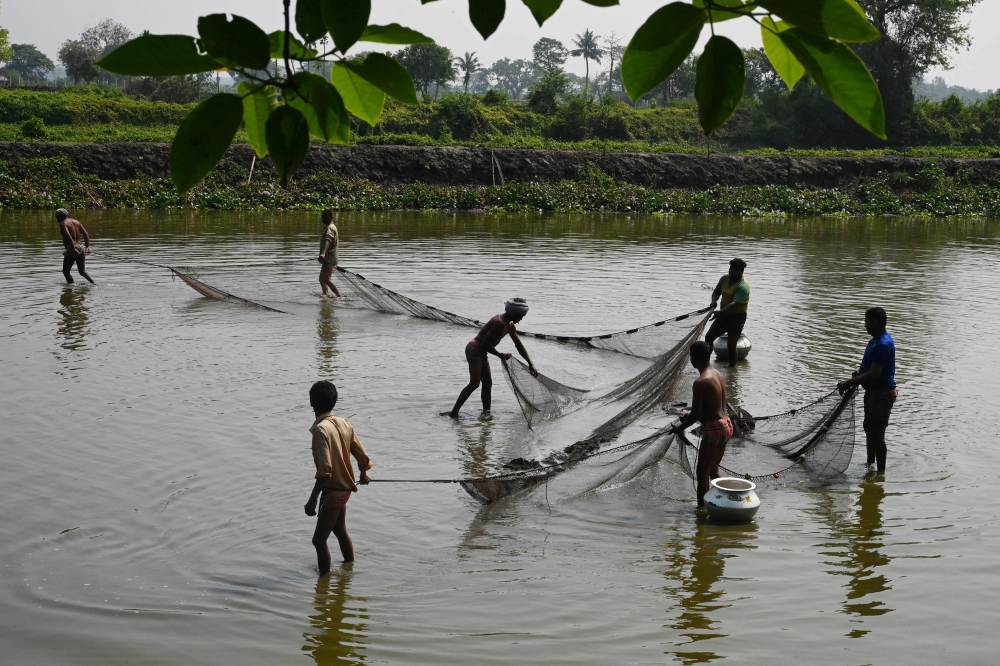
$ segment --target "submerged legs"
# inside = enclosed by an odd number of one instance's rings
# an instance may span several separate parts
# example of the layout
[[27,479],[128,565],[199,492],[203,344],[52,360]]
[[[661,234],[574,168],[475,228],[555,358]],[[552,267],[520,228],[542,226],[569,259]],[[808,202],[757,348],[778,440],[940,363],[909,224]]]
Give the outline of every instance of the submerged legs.
[[492,379],[488,358],[480,360],[469,361],[470,382],[462,390],[453,408],[449,414],[452,418],[457,418],[461,408],[475,390],[482,385],[483,389],[482,398],[484,410],[490,410]]
[[328,546],[327,541],[331,533],[335,535],[338,541],[344,562],[354,562],[353,544],[346,528],[346,507],[336,509],[326,508],[320,509],[316,527],[312,541],[317,553],[319,574],[323,575],[329,572],[331,567],[331,556]]
[[704,506],[704,497],[710,488],[710,480],[720,477],[719,466],[725,452],[725,446],[702,443],[698,456],[696,464],[697,490],[697,500],[699,508]]
[[341,294],[335,283],[332,281],[332,277],[334,266],[329,264],[324,263],[321,269],[319,279],[323,292],[323,296],[328,295],[328,291],[331,290],[337,297],[341,296]]

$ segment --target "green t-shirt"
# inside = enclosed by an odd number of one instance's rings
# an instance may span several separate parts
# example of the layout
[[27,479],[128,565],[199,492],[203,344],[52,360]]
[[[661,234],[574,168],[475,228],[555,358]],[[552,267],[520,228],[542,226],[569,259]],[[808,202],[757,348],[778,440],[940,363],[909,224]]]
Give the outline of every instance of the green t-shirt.
[[725,307],[733,302],[741,304],[732,310],[736,314],[747,313],[750,297],[750,286],[746,280],[742,279],[734,285],[731,286],[728,273],[722,276],[716,287],[721,290],[721,307]]

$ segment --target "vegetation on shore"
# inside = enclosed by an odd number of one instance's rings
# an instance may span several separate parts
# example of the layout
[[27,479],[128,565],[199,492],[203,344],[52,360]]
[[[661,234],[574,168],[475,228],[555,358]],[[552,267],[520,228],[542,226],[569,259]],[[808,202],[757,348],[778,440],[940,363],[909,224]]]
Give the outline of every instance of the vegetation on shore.
[[930,164],[915,177],[886,173],[844,189],[797,189],[781,186],[714,187],[703,191],[656,189],[618,182],[592,164],[575,179],[558,183],[515,183],[497,186],[436,186],[420,184],[385,185],[328,174],[315,175],[293,182],[286,190],[280,187],[277,172],[266,163],[259,165],[248,185],[249,171],[231,162],[224,162],[202,184],[182,196],[167,178],[143,177],[112,182],[77,173],[67,158],[39,158],[0,164],[0,206],[15,208],[95,207],[116,208],[288,209],[389,210],[489,210],[515,212],[565,212],[596,211],[638,213],[694,213],[744,216],[833,215],[1000,216],[1000,184],[975,185],[947,176],[941,168]]

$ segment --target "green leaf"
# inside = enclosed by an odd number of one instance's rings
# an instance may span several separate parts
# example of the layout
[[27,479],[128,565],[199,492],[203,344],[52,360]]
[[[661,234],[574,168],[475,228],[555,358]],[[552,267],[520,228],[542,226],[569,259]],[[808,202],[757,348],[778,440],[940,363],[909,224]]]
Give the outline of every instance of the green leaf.
[[314,42],[318,41],[327,34],[327,28],[324,21],[320,4],[320,0],[296,0],[295,21],[296,29],[306,42]]
[[782,32],[793,27],[785,21],[774,22],[770,17],[764,17],[761,21],[761,27],[763,46],[766,54],[771,64],[790,90],[795,86],[805,73],[805,69],[781,40],[776,33]]
[[349,68],[355,74],[402,103],[415,105],[419,103],[414,85],[409,73],[404,67],[388,56],[378,53],[369,53],[363,61],[345,61],[344,65]]
[[223,66],[209,55],[199,54],[195,38],[183,35],[145,35],[129,41],[114,50],[95,64],[109,72],[131,76],[171,76],[201,73],[219,69]]
[[757,5],[777,15],[802,30],[820,36],[851,42],[866,42],[876,39],[880,36],[878,31],[868,20],[864,12],[854,0],[758,0]]
[[780,39],[833,102],[863,127],[880,138],[886,139],[884,110],[881,95],[873,78],[861,59],[842,42],[821,38],[797,28],[793,28],[779,33]]
[[434,40],[420,32],[402,26],[396,23],[385,25],[368,25],[359,41],[373,42],[391,44],[410,44],[433,43]]
[[307,120],[299,110],[283,104],[272,112],[266,124],[266,136],[270,157],[279,174],[281,186],[286,188],[290,178],[302,164],[309,149],[309,129]]
[[505,0],[469,0],[469,12],[470,18],[474,26],[481,35],[485,39],[494,33],[504,18],[506,4]]
[[[713,10],[707,13],[710,20],[713,24],[742,17],[748,15],[749,11],[745,13],[733,12],[718,9],[718,6],[731,7],[741,7],[745,6],[742,0],[715,0]],[[705,0],[693,0],[692,4],[699,9],[706,9],[706,4]]]
[[350,122],[342,98],[334,86],[322,76],[308,72],[301,72],[294,75],[291,80],[292,86],[283,90],[287,104],[301,112],[308,124],[309,133],[329,143],[347,143],[349,139]]
[[339,62],[334,64],[331,73],[332,82],[341,96],[346,109],[357,117],[373,126],[377,123],[383,109],[386,95],[378,88],[356,74],[345,63]]
[[198,29],[203,47],[213,58],[230,67],[240,66],[252,69],[265,69],[270,61],[270,45],[267,34],[252,22],[235,14],[229,22],[226,14],[213,14],[198,18]]
[[181,193],[188,191],[210,172],[224,155],[240,126],[243,116],[243,105],[239,96],[230,94],[217,94],[200,103],[181,123],[171,146],[169,161],[171,179]]
[[368,24],[371,8],[370,0],[320,0],[323,19],[332,36],[337,49],[344,53],[359,40]]
[[238,88],[243,104],[243,119],[248,140],[258,157],[262,158],[267,155],[267,149],[265,131],[266,122],[273,110],[278,106],[277,89],[273,86],[263,86],[254,90],[255,86],[244,81],[240,83]]
[[610,7],[619,5],[619,0],[582,0],[586,3],[594,6],[601,7]]
[[673,2],[654,12],[633,36],[623,55],[621,64],[622,80],[631,99],[636,100],[644,95],[673,73],[692,51],[707,19],[705,11],[683,2]]
[[524,4],[528,7],[539,26],[540,26],[558,10],[563,0],[522,0]]
[[[290,34],[289,47],[289,55],[291,59],[302,60],[306,60],[317,56],[317,52],[308,48],[296,37]],[[282,59],[284,56],[284,31],[276,31],[268,34],[270,49],[270,57],[273,59]]]
[[711,37],[697,62],[695,94],[699,110],[699,122],[707,136],[727,121],[731,116],[744,96],[745,76],[745,65],[742,51],[736,44],[726,37],[716,35]]

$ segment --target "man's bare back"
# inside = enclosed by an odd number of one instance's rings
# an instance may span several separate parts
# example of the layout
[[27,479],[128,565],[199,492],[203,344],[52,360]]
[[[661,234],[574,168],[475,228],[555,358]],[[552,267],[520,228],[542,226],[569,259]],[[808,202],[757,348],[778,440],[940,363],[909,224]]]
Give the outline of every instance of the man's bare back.
[[78,269],[79,274],[93,284],[94,281],[86,270],[85,265],[86,255],[91,253],[90,240],[88,232],[80,222],[70,217],[65,209],[57,209],[56,215],[65,249],[63,257],[63,273],[68,284],[73,284],[73,280],[70,271],[75,264]]
[[502,339],[512,331],[516,334],[516,326],[514,322],[505,320],[503,315],[496,315],[487,322],[480,330],[473,340],[485,350],[490,350],[495,349]]
[[693,411],[698,421],[704,424],[709,421],[728,417],[726,409],[726,390],[725,381],[720,373],[713,366],[706,366],[701,372],[699,377],[693,384],[693,407]]

